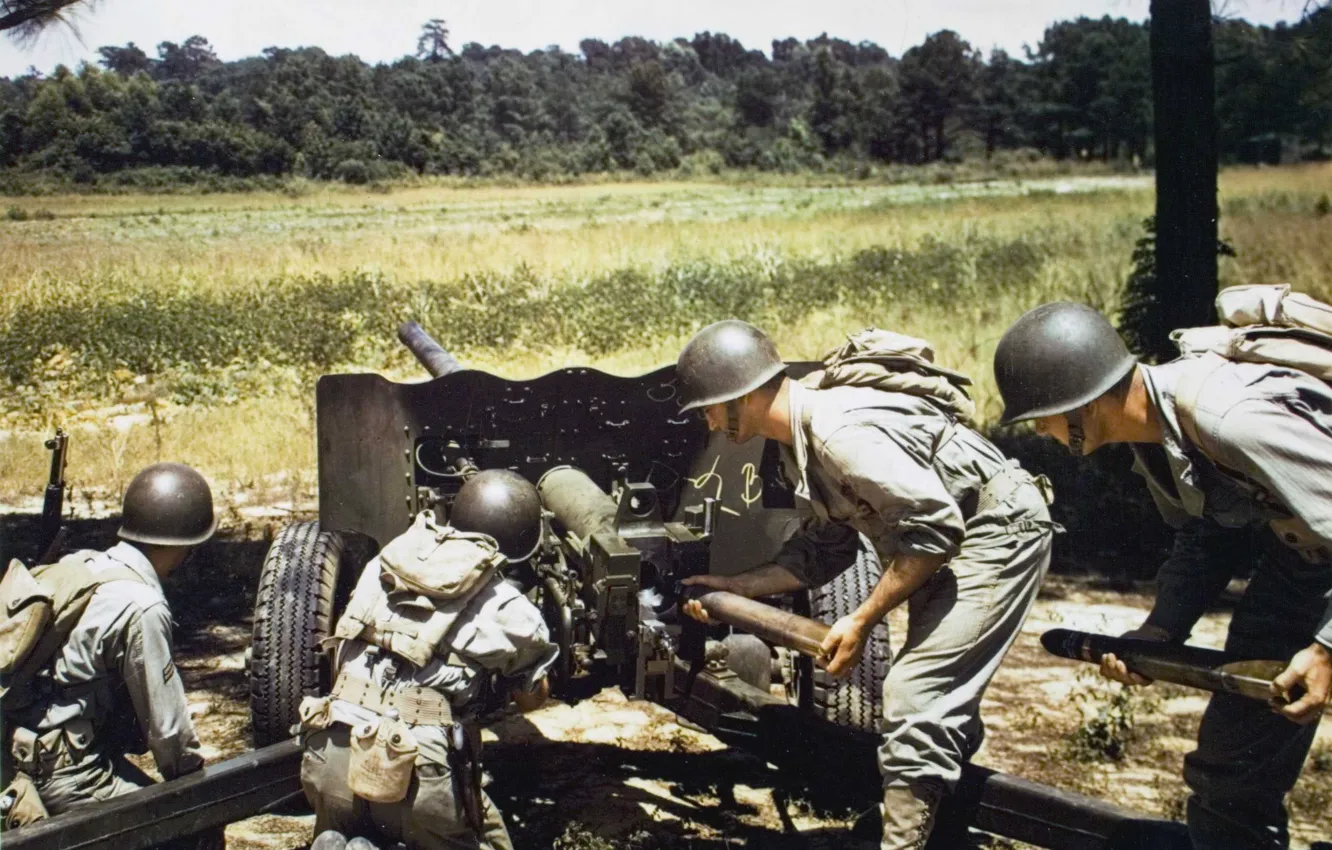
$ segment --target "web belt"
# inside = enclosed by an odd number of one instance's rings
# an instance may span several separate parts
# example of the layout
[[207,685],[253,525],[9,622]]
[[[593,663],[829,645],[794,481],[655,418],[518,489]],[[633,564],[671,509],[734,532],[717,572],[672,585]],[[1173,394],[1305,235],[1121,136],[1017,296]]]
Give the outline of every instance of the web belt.
[[450,704],[444,696],[432,689],[413,684],[387,689],[359,676],[343,671],[334,683],[331,694],[334,698],[362,706],[383,716],[394,717],[409,725],[426,725],[445,726],[453,723],[453,716]]

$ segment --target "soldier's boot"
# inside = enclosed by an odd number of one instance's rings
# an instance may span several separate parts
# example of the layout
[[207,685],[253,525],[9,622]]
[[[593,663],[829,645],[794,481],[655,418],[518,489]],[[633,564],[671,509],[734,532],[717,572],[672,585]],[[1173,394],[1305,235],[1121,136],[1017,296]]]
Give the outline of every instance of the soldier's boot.
[[348,840],[345,835],[335,830],[329,829],[323,831],[315,838],[310,847],[310,850],[345,850],[348,844]]
[[919,784],[907,787],[890,787],[884,789],[882,811],[883,830],[880,850],[923,850],[932,830],[935,816],[942,794],[941,789],[929,784]]

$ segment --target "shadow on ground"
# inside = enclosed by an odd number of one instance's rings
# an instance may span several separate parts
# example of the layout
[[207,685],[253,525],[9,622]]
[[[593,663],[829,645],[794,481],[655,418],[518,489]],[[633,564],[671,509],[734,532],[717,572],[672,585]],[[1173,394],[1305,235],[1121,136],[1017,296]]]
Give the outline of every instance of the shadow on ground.
[[[632,750],[609,744],[557,742],[522,734],[519,743],[488,743],[485,752],[486,769],[494,778],[487,791],[506,817],[516,847],[556,847],[583,850],[724,850],[738,846],[782,849],[878,848],[879,776],[842,769],[836,754],[814,754],[801,765],[776,766],[739,747],[704,753]],[[929,845],[961,849],[990,847],[987,837],[975,832],[968,837],[955,833]],[[833,823],[815,826],[814,820]]]

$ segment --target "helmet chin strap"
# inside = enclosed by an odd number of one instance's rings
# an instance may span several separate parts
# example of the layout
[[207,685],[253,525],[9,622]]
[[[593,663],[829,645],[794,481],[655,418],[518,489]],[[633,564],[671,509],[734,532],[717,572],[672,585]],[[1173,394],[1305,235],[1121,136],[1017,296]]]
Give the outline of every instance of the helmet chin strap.
[[727,419],[726,433],[729,440],[733,442],[738,442],[739,426],[739,400],[732,400],[727,402],[725,406]]
[[1084,453],[1085,432],[1083,425],[1083,414],[1081,409],[1075,409],[1065,414],[1068,434],[1068,449],[1073,455],[1081,457]]

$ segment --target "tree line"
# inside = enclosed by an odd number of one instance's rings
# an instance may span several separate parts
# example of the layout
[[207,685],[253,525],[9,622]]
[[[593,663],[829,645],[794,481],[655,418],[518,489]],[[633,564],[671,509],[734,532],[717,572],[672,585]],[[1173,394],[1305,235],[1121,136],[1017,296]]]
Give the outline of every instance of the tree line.
[[[952,31],[940,31],[896,58],[875,43],[828,38],[775,40],[766,54],[723,34],[706,32],[661,43],[631,36],[612,43],[585,39],[576,55],[555,47],[529,52],[470,43],[455,52],[443,20],[426,23],[413,55],[373,66],[352,55],[334,57],[317,48],[268,48],[259,56],[223,63],[203,36],[157,45],[153,55],[132,43],[99,48],[99,63],[0,79],[0,167],[11,173],[40,173],[83,184],[123,170],[162,169],[167,175],[201,171],[240,177],[293,175],[361,182],[410,174],[511,175],[540,179],[591,172],[742,168],[781,171],[863,168],[866,164],[950,162],[1017,150],[1034,157],[1151,161],[1152,119],[1148,24],[1107,17],[1055,23],[1022,58],[996,50],[985,56]],[[1324,7],[1292,25],[1258,26],[1235,19],[1215,22],[1219,154],[1226,161],[1272,160],[1294,154],[1323,156],[1332,133],[1332,11]]]

